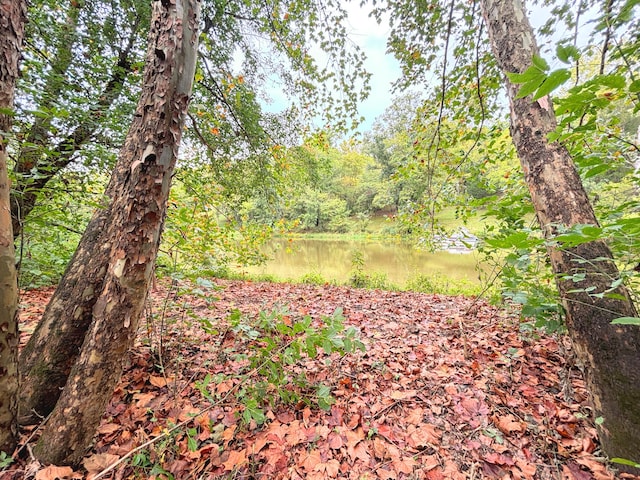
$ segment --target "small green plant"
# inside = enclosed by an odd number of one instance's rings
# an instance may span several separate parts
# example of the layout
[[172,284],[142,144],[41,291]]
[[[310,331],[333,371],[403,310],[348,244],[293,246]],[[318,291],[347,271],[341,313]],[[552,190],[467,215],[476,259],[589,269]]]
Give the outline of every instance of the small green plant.
[[355,250],[352,254],[351,262],[352,266],[352,270],[349,279],[349,285],[356,288],[368,288],[373,289],[377,288],[382,289],[390,289],[386,274],[382,273],[377,273],[369,274],[365,272],[365,262],[364,255],[361,251]]
[[0,469],[4,469],[9,466],[13,462],[13,458],[5,452],[1,450],[0,455]]
[[[285,309],[278,309],[268,312],[263,311],[255,318],[249,318],[234,310],[229,317],[231,328],[238,337],[244,337],[249,343],[249,352],[246,356],[248,372],[257,374],[261,377],[256,381],[246,382],[236,395],[244,406],[242,417],[245,422],[254,421],[260,425],[266,420],[264,409],[265,404],[273,404],[278,400],[287,403],[296,403],[301,401],[308,404],[315,404],[324,410],[329,408],[334,402],[329,386],[320,384],[312,385],[302,373],[295,375],[287,367],[295,364],[305,357],[313,359],[322,354],[329,356],[333,353],[344,355],[359,350],[364,351],[365,345],[359,340],[357,328],[345,326],[342,310],[337,308],[332,315],[321,317],[319,326],[315,326],[309,314],[297,319]],[[213,379],[208,375],[204,381],[197,384],[197,388],[209,399],[207,385]]]
[[310,272],[300,277],[300,282],[304,284],[319,285],[323,285],[327,282],[321,274],[317,272]]

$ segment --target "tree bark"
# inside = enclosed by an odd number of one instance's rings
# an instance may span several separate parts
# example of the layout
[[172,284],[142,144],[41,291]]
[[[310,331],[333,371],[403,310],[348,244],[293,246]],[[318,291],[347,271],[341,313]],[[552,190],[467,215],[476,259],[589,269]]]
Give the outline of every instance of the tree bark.
[[[610,457],[620,457],[638,461],[640,455],[640,327],[611,325],[613,318],[638,315],[626,289],[622,285],[614,291],[621,298],[595,296],[609,289],[619,274],[607,244],[601,240],[583,244],[573,248],[565,248],[549,243],[548,253],[566,314],[568,330],[584,372],[596,415],[604,420],[598,429],[603,449]],[[511,135],[519,156],[539,223],[546,238],[552,241],[559,227],[569,227],[579,224],[599,225],[569,152],[560,143],[549,143],[547,135],[555,129],[557,124],[551,100],[548,96],[532,102],[531,97],[516,99],[519,87],[505,79],[511,110]],[[520,0],[481,0],[484,16],[495,56],[503,72],[523,72],[530,66],[533,55],[538,53],[534,34]],[[577,283],[566,278],[579,273],[586,274],[585,280]],[[596,287],[591,293],[585,292],[586,287]]]
[[[111,245],[106,237],[105,226],[111,223],[111,210],[108,199],[113,198],[114,187],[125,181],[131,165],[121,161],[116,165],[105,194],[107,206],[95,212],[63,276],[38,325],[21,354],[19,363],[22,380],[19,399],[20,411],[20,424],[32,424],[47,416],[53,410],[70,373],[71,369],[79,354],[87,331],[92,320],[92,311],[102,287],[108,265]],[[34,207],[37,194],[56,173],[70,162],[71,156],[91,135],[95,129],[95,122],[89,120],[79,125],[52,153],[55,162],[49,165],[36,185],[31,184],[28,192],[23,192],[19,210],[24,217]],[[138,26],[131,34],[127,47],[121,52],[119,62],[93,111],[98,115],[106,110],[120,93],[122,86],[131,67],[131,51]],[[16,209],[13,216],[14,225],[18,219]],[[18,205],[14,200],[12,207]]]
[[110,208],[110,223],[106,225],[103,239],[110,245],[109,261],[101,291],[93,308],[93,318],[79,357],[72,369],[63,392],[34,451],[40,462],[77,465],[88,448],[107,403],[121,374],[123,361],[134,340],[157,254],[170,186],[194,77],[199,26],[200,0],[156,0],[153,4],[153,13],[141,96],[132,125],[118,159],[119,171],[125,172],[123,180],[113,184],[113,198]]
[[7,139],[11,129],[11,111],[14,105],[15,85],[19,72],[18,65],[23,41],[26,16],[26,1],[0,0],[0,451],[12,454],[16,446],[18,437],[17,411],[18,371],[17,363],[19,334],[18,329],[18,291],[10,207],[10,181],[8,175]]
[[[98,209],[87,227],[70,263],[44,313],[42,318],[20,356],[20,372],[22,377],[19,398],[20,424],[24,425],[38,422],[52,412],[66,382],[72,367],[77,358],[92,320],[92,310],[102,287],[109,261],[110,245],[105,237],[105,227],[110,221],[110,208]],[[114,173],[111,183],[119,176]]]

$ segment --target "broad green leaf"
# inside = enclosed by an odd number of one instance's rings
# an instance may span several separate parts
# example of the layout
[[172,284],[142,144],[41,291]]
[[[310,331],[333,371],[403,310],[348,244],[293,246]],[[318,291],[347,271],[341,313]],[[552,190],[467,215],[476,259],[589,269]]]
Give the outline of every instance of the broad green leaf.
[[629,86],[629,92],[631,93],[635,93],[640,92],[640,80],[634,80]]
[[560,69],[552,72],[544,81],[533,97],[534,101],[548,94],[557,88],[571,78],[571,73],[566,69]]
[[489,238],[485,240],[488,245],[499,248],[522,248],[528,246],[530,246],[533,242],[530,240],[527,232],[516,232],[512,234],[505,237],[499,238]]
[[633,325],[640,326],[640,318],[636,317],[621,317],[614,319],[611,323],[611,324],[618,325]]
[[621,89],[625,87],[626,81],[625,77],[621,75],[610,74],[608,75],[603,75],[599,76],[595,79],[598,84],[606,86],[612,88],[616,88]]
[[538,80],[539,79],[526,83],[521,87],[515,99],[524,98],[533,93],[538,89],[544,80],[544,77],[542,77]]
[[605,164],[601,164],[587,171],[584,175],[584,179],[587,179],[599,174],[607,171],[611,168],[609,165]]
[[545,71],[549,70],[549,66],[545,59],[537,55],[534,55],[532,60],[534,65],[540,69],[541,70]]
[[521,73],[508,73],[506,74],[510,81],[515,84],[521,84],[536,80],[541,80],[545,78],[545,74],[541,70],[534,66],[530,66],[525,72]]

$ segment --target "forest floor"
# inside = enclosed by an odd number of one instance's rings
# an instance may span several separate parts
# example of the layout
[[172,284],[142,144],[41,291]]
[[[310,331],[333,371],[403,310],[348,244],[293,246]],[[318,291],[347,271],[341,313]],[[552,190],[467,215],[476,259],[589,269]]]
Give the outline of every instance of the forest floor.
[[[36,426],[23,431],[20,458],[0,474],[1,479],[103,478],[108,479],[161,478],[192,479],[565,479],[569,480],[639,478],[618,473],[605,461],[599,447],[583,379],[575,364],[568,340],[565,336],[520,333],[518,313],[494,307],[479,299],[339,287],[229,281],[215,281],[217,287],[178,292],[176,287],[160,283],[154,290],[139,337],[101,423],[93,448],[79,468],[42,466],[28,454],[39,433]],[[340,356],[304,357],[289,368],[292,376],[304,371],[309,382],[320,382],[330,387],[335,402],[327,411],[301,402],[290,405],[279,402],[263,406],[267,422],[243,421],[243,412],[261,407],[240,402],[236,395],[258,380],[242,356],[262,346],[239,329],[230,328],[229,314],[237,308],[250,323],[259,313],[287,304],[293,322],[307,314],[319,325],[339,307],[343,309],[345,323],[358,329],[367,351]],[[43,311],[52,288],[22,293],[23,345]],[[222,375],[207,385],[207,375]]]

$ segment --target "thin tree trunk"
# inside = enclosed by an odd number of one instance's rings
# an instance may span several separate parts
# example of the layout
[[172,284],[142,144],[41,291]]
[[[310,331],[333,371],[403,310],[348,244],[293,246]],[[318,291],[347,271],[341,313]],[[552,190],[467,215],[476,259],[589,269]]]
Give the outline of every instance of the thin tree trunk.
[[[638,460],[640,455],[640,328],[632,326],[613,326],[610,322],[617,317],[638,315],[627,291],[622,285],[614,291],[620,298],[594,296],[609,289],[619,273],[605,241],[594,241],[572,248],[549,246],[548,252],[567,317],[567,326],[579,360],[583,366],[588,388],[591,393],[596,416],[604,419],[598,433],[604,450],[609,456]],[[511,108],[511,134],[521,162],[539,222],[546,238],[553,239],[559,227],[568,227],[578,224],[599,225],[569,153],[561,144],[548,142],[547,135],[556,129],[555,114],[549,96],[533,102],[531,98],[515,99],[519,87],[505,79]],[[521,0],[481,0],[493,50],[503,72],[523,72],[531,64],[533,55],[538,53],[534,36]],[[585,280],[577,283],[567,279],[577,273],[586,274]],[[584,291],[587,287],[596,287],[590,294]]]
[[11,116],[9,111],[13,109],[16,80],[19,72],[18,65],[24,34],[24,27],[26,19],[26,1],[0,0],[0,451],[12,454],[18,440],[17,407],[18,377],[17,361],[19,332],[18,333],[18,291],[10,207],[10,183],[8,175],[7,139],[11,129]]
[[104,239],[110,245],[109,262],[103,285],[93,309],[93,319],[79,357],[72,370],[64,390],[34,451],[40,461],[58,464],[77,464],[88,448],[107,403],[121,375],[123,361],[134,340],[158,250],[167,201],[194,75],[199,27],[199,0],[178,0],[171,2],[156,0],[153,4],[153,12],[142,92],[135,117],[118,160],[119,165],[128,167],[125,180],[114,184],[109,225],[105,225]]

